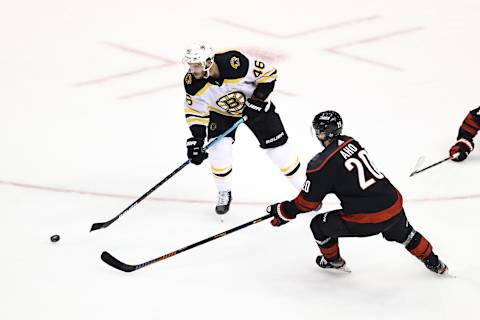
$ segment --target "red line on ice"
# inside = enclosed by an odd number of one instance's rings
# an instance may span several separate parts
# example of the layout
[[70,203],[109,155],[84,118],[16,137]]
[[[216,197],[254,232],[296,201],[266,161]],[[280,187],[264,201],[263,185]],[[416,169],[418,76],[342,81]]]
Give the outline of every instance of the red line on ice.
[[407,29],[392,32],[376,36],[353,41],[341,44],[326,49],[324,50],[330,53],[346,57],[354,60],[359,61],[377,66],[396,71],[403,71],[401,68],[370,59],[364,58],[359,56],[344,52],[343,49],[352,47],[367,43],[371,43],[381,41],[390,38],[411,33],[419,31],[424,30],[424,27],[415,27]]
[[362,17],[345,21],[340,22],[303,31],[289,34],[282,34],[261,30],[260,29],[223,19],[217,18],[213,18],[212,20],[222,24],[231,26],[237,28],[260,34],[271,37],[282,39],[287,39],[325,31],[332,30],[344,27],[347,27],[355,24],[369,22],[382,17],[378,15],[374,15],[372,16]]
[[103,42],[103,44],[114,48],[141,56],[146,58],[163,61],[163,62],[171,64],[176,64],[177,62],[161,56],[153,54],[133,48],[123,45],[110,42]]
[[138,69],[117,74],[106,76],[99,78],[85,81],[73,84],[73,86],[79,87],[91,85],[99,84],[118,79],[120,78],[132,76],[138,74],[144,73],[149,71],[163,69],[163,68],[172,66],[172,64],[162,64],[164,65],[151,66]]
[[[108,193],[80,190],[46,186],[29,184],[11,181],[0,180],[0,184],[22,188],[29,189],[60,193],[69,193],[92,196],[113,198],[130,199],[137,199],[141,195],[131,195]],[[435,202],[444,201],[461,200],[480,199],[480,194],[471,194],[469,195],[445,196],[437,197],[408,199],[404,202],[412,202],[416,203],[427,202]],[[162,197],[150,197],[144,200],[183,203],[193,203],[210,204],[214,202],[212,201],[197,199],[185,199]],[[265,205],[267,202],[251,201],[236,201],[235,204],[246,205]]]

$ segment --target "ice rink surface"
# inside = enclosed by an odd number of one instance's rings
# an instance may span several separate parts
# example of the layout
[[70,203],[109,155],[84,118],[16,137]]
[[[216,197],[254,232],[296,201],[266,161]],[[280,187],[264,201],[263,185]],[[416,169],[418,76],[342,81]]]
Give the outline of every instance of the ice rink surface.
[[[476,0],[440,1],[427,0],[385,1],[189,1],[21,1],[0,3],[1,68],[0,77],[0,195],[2,210],[1,232],[0,315],[1,320],[37,319],[478,319],[479,298],[480,154],[476,149],[464,163],[446,163],[412,178],[408,176],[420,154],[427,157],[426,164],[445,158],[466,113],[480,104],[479,59],[480,2]],[[310,136],[309,125],[316,112],[335,108],[344,117],[344,133],[355,137],[365,146],[377,166],[404,195],[406,212],[412,225],[429,239],[456,278],[439,278],[429,272],[400,245],[384,241],[380,236],[362,239],[340,239],[341,252],[353,272],[347,275],[333,275],[318,269],[314,261],[318,252],[308,225],[314,214],[305,214],[287,225],[276,229],[263,222],[128,275],[109,267],[99,259],[104,249],[128,263],[141,263],[263,215],[267,204],[293,198],[296,194],[269,160],[246,127],[239,127],[234,153],[234,203],[223,224],[213,212],[216,193],[207,162],[200,167],[190,165],[107,229],[89,233],[91,223],[110,219],[186,160],[184,143],[189,134],[183,115],[183,67],[180,62],[186,44],[204,38],[217,49],[235,48],[273,63],[280,74],[273,97],[291,140],[304,164],[321,148]],[[323,211],[338,207],[334,198],[327,198]],[[48,239],[58,233],[63,239],[53,245]]]

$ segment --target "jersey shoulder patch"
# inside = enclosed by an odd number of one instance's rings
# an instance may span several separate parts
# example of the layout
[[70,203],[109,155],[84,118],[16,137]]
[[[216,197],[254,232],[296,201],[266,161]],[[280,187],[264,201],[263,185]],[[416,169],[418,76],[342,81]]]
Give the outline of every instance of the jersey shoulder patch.
[[190,95],[195,95],[207,85],[208,85],[208,81],[205,79],[196,79],[191,73],[187,73],[184,78],[184,85],[186,93]]
[[351,137],[345,136],[341,136],[337,139],[322,151],[312,158],[308,164],[307,169],[307,173],[312,173],[320,170],[329,163],[332,158],[348,143],[349,143],[355,140]]
[[249,66],[249,61],[247,57],[240,52],[235,50],[233,50],[220,53],[214,55],[214,60],[218,67],[224,79],[236,79],[245,77],[247,74]]

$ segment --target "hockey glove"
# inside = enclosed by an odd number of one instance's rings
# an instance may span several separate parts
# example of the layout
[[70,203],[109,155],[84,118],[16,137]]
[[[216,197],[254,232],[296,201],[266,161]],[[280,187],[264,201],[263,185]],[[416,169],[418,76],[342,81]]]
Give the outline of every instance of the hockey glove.
[[195,138],[196,137],[192,137],[188,139],[187,140],[186,144],[187,148],[187,157],[190,159],[193,164],[198,165],[202,163],[207,157],[208,159],[208,153],[204,152],[202,149],[204,143],[203,139]]
[[473,151],[474,147],[474,143],[473,142],[463,138],[462,138],[457,141],[457,143],[449,150],[450,156],[453,156],[454,154],[459,153],[458,157],[451,159],[455,161],[459,162],[464,160],[468,157],[469,153]]
[[269,108],[268,109],[269,106],[267,102],[254,98],[256,97],[251,97],[246,100],[242,114],[243,116],[247,116],[250,123],[258,121],[262,115],[265,115]]
[[288,218],[285,214],[285,213],[282,209],[283,203],[277,203],[271,205],[267,207],[266,211],[269,213],[273,214],[273,219],[270,221],[271,225],[277,227],[285,224],[294,218]]

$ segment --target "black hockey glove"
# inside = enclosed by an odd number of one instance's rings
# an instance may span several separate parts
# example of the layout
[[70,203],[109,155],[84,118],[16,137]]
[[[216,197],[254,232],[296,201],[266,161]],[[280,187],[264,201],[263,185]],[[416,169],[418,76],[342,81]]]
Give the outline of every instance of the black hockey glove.
[[449,152],[451,157],[457,153],[459,153],[458,157],[451,159],[454,161],[460,162],[466,159],[471,151],[473,151],[474,147],[474,143],[473,142],[463,138],[458,140],[456,144],[451,148]]
[[267,207],[266,211],[273,214],[273,219],[270,221],[271,225],[276,227],[281,226],[287,223],[294,218],[289,218],[286,216],[284,211],[282,210],[283,208],[284,203],[277,203],[271,205]]
[[259,120],[261,116],[265,115],[268,110],[267,106],[268,104],[267,102],[251,97],[253,98],[248,98],[245,104],[242,114],[243,116],[247,116],[250,123],[255,122]]
[[186,144],[187,148],[187,157],[192,160],[191,161],[193,164],[198,165],[202,163],[207,157],[208,159],[208,153],[204,152],[202,149],[204,143],[203,139],[195,138],[196,137],[192,137],[188,139],[187,140]]

